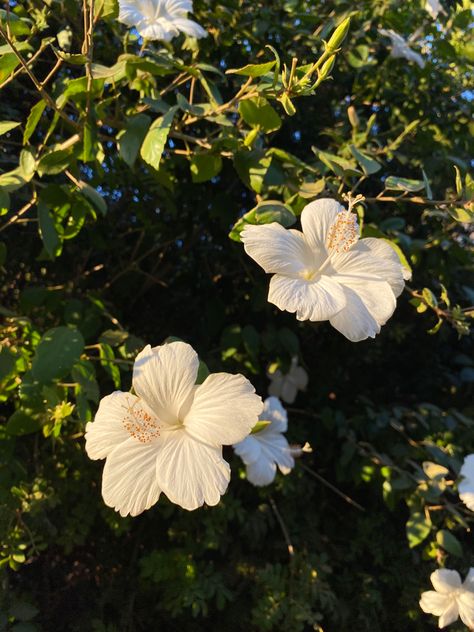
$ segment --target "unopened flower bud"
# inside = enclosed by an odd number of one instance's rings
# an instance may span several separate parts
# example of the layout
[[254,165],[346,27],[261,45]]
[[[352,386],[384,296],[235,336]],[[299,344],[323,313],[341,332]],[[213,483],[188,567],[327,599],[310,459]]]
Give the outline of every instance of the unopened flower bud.
[[338,49],[346,37],[349,30],[350,24],[350,18],[346,18],[335,30],[325,48],[329,51],[334,51]]
[[323,65],[319,73],[318,80],[322,80],[328,77],[328,76],[331,72],[335,62],[335,55],[332,55]]

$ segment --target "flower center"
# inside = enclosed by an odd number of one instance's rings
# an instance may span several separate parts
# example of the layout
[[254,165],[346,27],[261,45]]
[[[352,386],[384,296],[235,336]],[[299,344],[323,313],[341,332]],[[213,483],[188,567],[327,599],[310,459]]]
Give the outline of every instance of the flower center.
[[157,419],[141,407],[139,401],[135,401],[131,406],[127,401],[126,414],[122,422],[125,429],[132,437],[143,443],[149,443],[160,436],[160,426]]
[[312,281],[317,276],[318,272],[319,271],[313,268],[307,268],[299,272],[299,276],[303,279],[307,281]]
[[326,244],[329,251],[337,253],[346,252],[359,240],[359,229],[356,215],[349,211],[340,211],[336,219],[329,228],[327,240]]

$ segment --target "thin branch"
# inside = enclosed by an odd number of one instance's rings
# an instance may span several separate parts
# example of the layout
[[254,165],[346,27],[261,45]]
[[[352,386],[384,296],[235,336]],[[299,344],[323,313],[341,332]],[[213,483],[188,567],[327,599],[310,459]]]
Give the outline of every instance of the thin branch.
[[0,232],[1,232],[17,221],[20,218],[33,206],[34,206],[37,200],[37,195],[35,190],[32,197],[29,202],[22,207],[15,215],[13,215],[7,223],[0,227]]
[[72,120],[59,108],[50,95],[46,91],[31,70],[21,54],[18,50],[6,31],[5,31],[0,24],[0,34],[8,44],[16,56],[25,71],[35,86],[35,87],[49,106],[67,123],[77,129],[80,126],[76,122]]
[[359,504],[348,496],[348,495],[341,491],[324,478],[319,474],[301,462],[299,462],[298,465],[312,476],[318,480],[342,498],[348,503],[355,507],[361,511],[365,511],[365,509]]
[[289,532],[273,498],[270,495],[269,500],[270,504],[279,524],[286,542],[288,551],[290,558],[292,558],[294,554],[294,548],[291,541],[290,537]]

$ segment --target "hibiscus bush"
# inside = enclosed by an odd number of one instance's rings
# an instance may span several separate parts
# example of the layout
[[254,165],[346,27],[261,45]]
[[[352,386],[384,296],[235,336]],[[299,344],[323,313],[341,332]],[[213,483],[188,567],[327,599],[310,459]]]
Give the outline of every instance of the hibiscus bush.
[[[474,625],[474,597],[471,586],[474,464],[467,456],[474,451],[472,342],[469,336],[474,300],[470,276],[474,181],[469,172],[472,156],[472,6],[470,1],[322,0],[193,0],[10,0],[0,11],[0,264],[2,288],[0,338],[0,630],[126,632],[146,630],[426,631],[451,622],[453,631]],[[114,420],[132,451],[166,443],[156,469],[127,452],[107,484],[117,437],[107,424]],[[176,448],[178,436],[194,437],[183,458]],[[182,424],[167,444],[167,424]]]

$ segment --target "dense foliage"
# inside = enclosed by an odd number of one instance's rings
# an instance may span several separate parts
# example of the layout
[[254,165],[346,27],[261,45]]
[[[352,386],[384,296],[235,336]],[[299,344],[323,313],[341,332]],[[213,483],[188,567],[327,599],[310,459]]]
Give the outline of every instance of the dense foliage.
[[[210,33],[206,39],[174,38],[171,43],[147,42],[118,22],[116,0],[23,0],[0,11],[0,263],[1,267],[0,434],[0,629],[125,631],[140,630],[419,631],[433,629],[437,620],[422,613],[417,603],[433,569],[445,565],[465,573],[474,562],[471,513],[459,500],[455,484],[464,456],[474,451],[472,344],[468,336],[472,307],[470,228],[474,183],[468,172],[472,155],[472,16],[470,0],[443,0],[443,12],[434,20],[419,1],[194,0],[194,18]],[[309,386],[288,409],[290,442],[311,444],[314,452],[302,455],[292,473],[259,490],[246,482],[243,463],[226,447],[234,476],[219,506],[189,513],[161,498],[156,506],[137,518],[123,518],[103,504],[100,492],[101,465],[86,458],[83,439],[85,423],[93,418],[100,397],[117,388],[130,389],[132,359],[145,343],[160,344],[171,335],[192,343],[211,370],[245,374],[265,398],[270,365],[287,372],[294,355],[309,374]],[[376,339],[352,344],[326,323],[301,323],[267,303],[268,277],[244,252],[238,236],[245,222],[296,224],[304,205],[318,197],[342,198],[348,192],[366,197],[356,208],[364,235],[388,238],[413,274],[392,318]],[[390,55],[390,41],[378,29],[393,29],[424,57],[424,66]],[[342,43],[330,39],[337,26],[350,16],[349,32]]]

